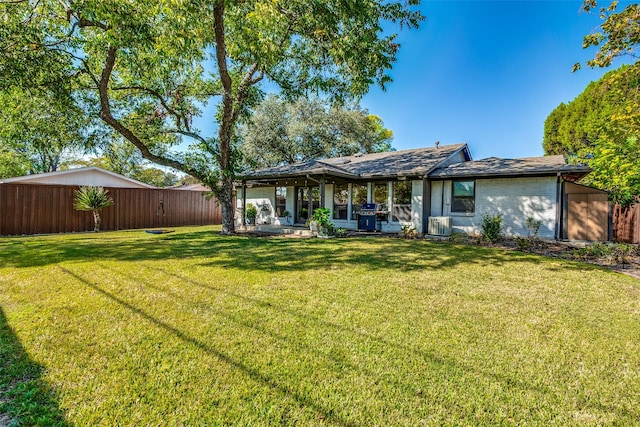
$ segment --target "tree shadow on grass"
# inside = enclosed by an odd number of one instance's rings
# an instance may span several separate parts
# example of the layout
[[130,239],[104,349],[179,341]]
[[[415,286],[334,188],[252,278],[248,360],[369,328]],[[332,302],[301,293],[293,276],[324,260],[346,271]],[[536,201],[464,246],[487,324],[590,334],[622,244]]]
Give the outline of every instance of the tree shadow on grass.
[[55,398],[54,393],[42,379],[43,367],[30,359],[14,332],[9,325],[3,311],[0,306],[0,425],[21,426],[68,426]]
[[[109,261],[145,261],[187,259],[197,259],[202,266],[233,268],[243,271],[260,271],[275,272],[282,271],[358,267],[370,270],[393,269],[400,271],[415,271],[425,269],[444,269],[473,264],[498,266],[513,262],[539,264],[541,257],[519,252],[484,247],[418,240],[358,238],[325,240],[319,239],[299,239],[226,236],[214,233],[210,230],[194,231],[189,230],[168,235],[150,235],[142,232],[96,234],[68,237],[16,238],[0,240],[0,266],[15,267],[28,267],[43,266],[65,262],[83,262],[94,259]],[[566,263],[565,268],[584,269],[583,264]]]
[[310,397],[300,393],[293,387],[262,372],[258,369],[232,357],[223,350],[215,348],[196,337],[190,335],[164,321],[153,316],[144,310],[133,305],[122,298],[108,291],[101,288],[89,280],[66,268],[60,268],[67,274],[106,297],[137,314],[149,322],[159,327],[187,344],[191,345],[242,372],[254,381],[268,387],[284,396],[290,397],[300,404],[311,409],[330,422],[342,426],[354,426],[359,425],[343,418],[332,409],[324,406]]

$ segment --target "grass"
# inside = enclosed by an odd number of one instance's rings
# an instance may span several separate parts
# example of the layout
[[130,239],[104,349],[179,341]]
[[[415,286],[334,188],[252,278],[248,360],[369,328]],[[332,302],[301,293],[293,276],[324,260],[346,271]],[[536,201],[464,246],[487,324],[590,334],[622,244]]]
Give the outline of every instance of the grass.
[[182,228],[171,234],[151,235],[138,231],[0,239],[0,416],[16,425],[347,425],[639,425],[640,419],[640,281],[585,264],[487,248],[435,242],[392,239],[357,239],[309,240],[221,236],[206,228]]

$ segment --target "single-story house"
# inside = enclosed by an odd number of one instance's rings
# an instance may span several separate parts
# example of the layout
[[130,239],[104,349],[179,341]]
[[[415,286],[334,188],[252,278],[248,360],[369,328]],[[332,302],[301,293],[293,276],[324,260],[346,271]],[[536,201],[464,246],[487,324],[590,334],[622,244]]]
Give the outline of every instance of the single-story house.
[[[384,232],[400,232],[403,226],[414,227],[420,233],[447,235],[453,232],[479,235],[484,215],[500,214],[503,218],[503,232],[510,236],[525,236],[529,233],[526,223],[528,217],[541,221],[538,237],[553,239],[567,238],[568,230],[576,223],[599,228],[588,236],[593,240],[608,240],[608,203],[592,222],[587,221],[588,210],[572,214],[569,210],[571,203],[567,190],[570,186],[572,194],[582,193],[575,182],[591,171],[584,165],[569,165],[562,156],[551,156],[511,159],[490,158],[473,161],[467,144],[443,145],[434,147],[315,160],[253,171],[242,176],[237,188],[237,225],[245,224],[244,211],[249,202],[258,208],[257,224],[285,225],[289,222],[303,225],[316,207],[331,208],[335,226],[350,229],[361,229],[371,224],[362,222],[362,214],[375,203],[375,228]],[[589,188],[585,193],[595,192],[606,200],[606,194]],[[291,218],[281,217],[286,210]]]

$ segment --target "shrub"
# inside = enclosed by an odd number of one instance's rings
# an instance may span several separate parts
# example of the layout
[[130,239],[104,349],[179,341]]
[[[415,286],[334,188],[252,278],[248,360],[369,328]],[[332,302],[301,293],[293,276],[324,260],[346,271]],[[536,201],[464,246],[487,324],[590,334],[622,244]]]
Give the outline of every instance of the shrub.
[[402,237],[410,239],[414,239],[418,237],[418,235],[417,231],[415,227],[410,225],[403,225],[402,228]]
[[346,229],[341,227],[339,227],[334,230],[334,235],[337,237],[341,238],[346,237],[347,233]]
[[333,225],[331,221],[330,222],[331,216],[331,210],[327,208],[318,208],[313,211],[313,220],[317,223],[318,227],[331,228]]
[[486,214],[483,218],[482,223],[482,237],[492,243],[496,243],[502,240],[502,216],[499,214],[494,215],[490,215]]
[[528,217],[525,222],[528,232],[528,237],[532,239],[537,239],[537,236],[542,223],[542,221],[540,220],[536,220],[532,217]]
[[113,200],[109,195],[107,190],[99,186],[83,186],[75,191],[74,206],[76,210],[88,211],[92,211],[94,218],[94,232],[100,232],[101,218],[99,212],[102,209],[110,206],[113,204]]
[[249,203],[247,206],[245,213],[246,220],[247,220],[249,224],[253,224],[254,223],[257,216],[257,209],[253,204]]

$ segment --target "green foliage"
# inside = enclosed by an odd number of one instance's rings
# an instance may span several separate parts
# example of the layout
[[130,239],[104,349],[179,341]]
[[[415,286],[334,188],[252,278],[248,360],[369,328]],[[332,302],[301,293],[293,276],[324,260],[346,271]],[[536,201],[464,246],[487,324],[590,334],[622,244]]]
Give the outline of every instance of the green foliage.
[[[640,37],[640,5],[633,3],[629,4],[622,10],[618,10],[618,0],[611,1],[607,7],[598,7],[596,0],[584,0],[583,9],[588,12],[598,10],[602,23],[598,29],[592,33],[585,36],[583,40],[583,48],[598,47],[595,57],[587,61],[587,65],[591,67],[609,67],[615,58],[623,56],[630,56],[636,58]],[[574,65],[574,71],[579,70],[582,64],[578,63]]]
[[338,238],[343,238],[347,236],[347,231],[346,229],[342,227],[339,227],[334,230],[334,235]]
[[312,218],[316,223],[318,227],[329,228],[333,226],[331,219],[332,218],[331,209],[327,208],[316,208],[313,212]]
[[539,230],[542,224],[542,220],[537,220],[532,217],[527,217],[525,221],[525,225],[527,228],[528,233],[528,237],[532,239],[537,239]]
[[256,207],[253,204],[249,203],[246,208],[245,215],[246,218],[250,220],[255,220],[256,217],[258,212]]
[[5,167],[7,173],[22,175],[27,172],[33,174],[58,170],[66,160],[70,160],[74,154],[84,151],[94,145],[100,133],[98,129],[89,130],[90,120],[70,96],[64,96],[51,92],[41,91],[34,93],[14,87],[3,89],[0,85],[0,143],[3,152],[8,153],[0,161]]
[[75,191],[74,208],[78,210],[89,211],[94,211],[103,209],[112,205],[113,201],[109,195],[107,190],[99,186],[83,186]]
[[76,210],[87,211],[92,211],[94,218],[94,231],[99,233],[100,229],[101,219],[99,213],[99,211],[113,204],[113,200],[107,192],[109,191],[99,186],[83,186],[74,192],[74,207]]
[[[20,1],[0,3],[0,82],[25,88],[54,87],[73,93],[76,100],[113,130],[138,148],[146,160],[192,175],[211,188],[221,203],[223,212],[223,233],[234,232],[233,184],[239,165],[237,126],[263,97],[259,84],[267,77],[288,99],[316,93],[341,102],[363,96],[374,83],[384,87],[391,81],[388,71],[395,60],[399,47],[391,30],[396,26],[415,28],[424,17],[416,10],[417,1],[375,1],[348,3],[327,0],[310,2],[306,0],[192,3],[180,1],[166,2],[143,0],[132,2],[116,0],[41,0],[36,2]],[[205,135],[192,126],[193,118],[202,115],[201,106],[207,103],[215,108],[216,136]],[[175,147],[184,142],[190,147],[184,152],[175,152]]]
[[632,66],[625,66],[606,74],[598,82],[593,82],[574,100],[568,104],[562,104],[551,113],[545,122],[545,135],[543,144],[546,154],[563,154],[569,161],[587,164],[594,170],[582,182],[610,192],[610,200],[624,204],[632,203],[635,195],[640,195],[640,159],[637,141],[640,136],[640,63]]
[[483,239],[484,239],[492,243],[496,243],[502,240],[502,226],[503,220],[501,215],[497,214],[493,215],[485,214],[483,217],[481,226]]
[[611,264],[628,264],[630,256],[638,253],[638,248],[636,245],[621,243],[595,242],[597,243],[590,244],[582,248],[575,249],[572,254],[575,258],[584,260],[596,258],[604,260],[604,262]]
[[384,128],[381,118],[369,114],[358,106],[348,107],[332,106],[328,101],[317,98],[299,98],[291,102],[272,94],[255,109],[252,116],[240,129],[242,144],[240,149],[249,168],[261,168],[294,163],[321,158],[347,156],[360,152],[370,153],[391,150],[390,142],[394,133]]

